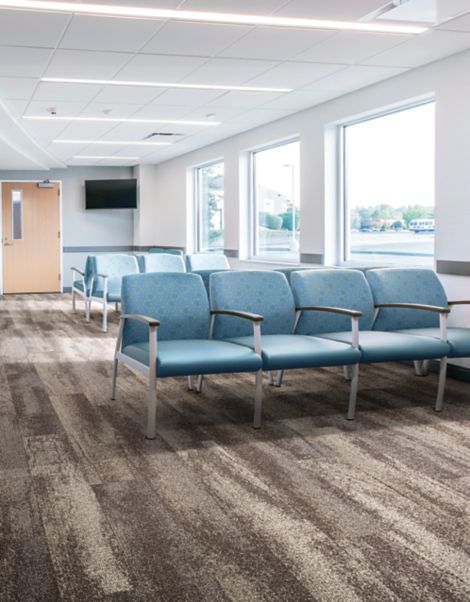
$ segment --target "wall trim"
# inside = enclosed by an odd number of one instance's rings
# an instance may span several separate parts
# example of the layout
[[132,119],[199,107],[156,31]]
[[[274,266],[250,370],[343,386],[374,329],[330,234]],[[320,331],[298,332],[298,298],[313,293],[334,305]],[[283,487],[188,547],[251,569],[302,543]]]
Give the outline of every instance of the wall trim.
[[147,252],[152,248],[159,248],[169,250],[180,250],[184,252],[185,252],[185,248],[180,246],[170,246],[154,244],[152,245],[140,245],[134,246],[130,249],[133,251],[142,252]]
[[130,252],[134,251],[135,247],[131,245],[127,246],[77,246],[63,247],[63,253],[89,253],[112,252]]
[[313,264],[324,264],[324,255],[322,254],[300,253],[300,262],[302,263]]
[[437,273],[451,275],[466,276],[470,276],[470,261],[463,261],[441,260],[437,260],[436,264],[436,269]]
[[230,258],[239,258],[239,252],[238,250],[230,249],[224,249],[224,255]]

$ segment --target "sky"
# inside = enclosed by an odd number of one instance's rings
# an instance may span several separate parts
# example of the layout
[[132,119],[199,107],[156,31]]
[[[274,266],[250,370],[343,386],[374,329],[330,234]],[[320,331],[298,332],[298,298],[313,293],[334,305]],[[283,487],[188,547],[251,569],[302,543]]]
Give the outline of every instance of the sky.
[[435,102],[427,104],[366,121],[346,127],[345,137],[346,196],[349,207],[368,206],[384,203],[397,207],[417,204],[427,206],[434,206],[435,110]]

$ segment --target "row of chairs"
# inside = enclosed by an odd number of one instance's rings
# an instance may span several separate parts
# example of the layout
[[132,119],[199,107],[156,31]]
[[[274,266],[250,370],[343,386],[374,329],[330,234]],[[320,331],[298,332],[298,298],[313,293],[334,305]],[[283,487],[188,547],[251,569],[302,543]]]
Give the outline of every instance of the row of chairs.
[[84,299],[86,320],[90,321],[91,303],[99,303],[102,308],[103,322],[103,331],[107,332],[107,321],[108,303],[116,303],[116,309],[121,301],[122,278],[127,275],[158,272],[191,272],[200,274],[208,288],[210,273],[231,269],[226,256],[211,253],[203,254],[192,254],[184,257],[182,251],[175,249],[165,249],[155,248],[146,253],[134,254],[105,254],[88,256],[84,271],[76,267],[71,268],[73,273],[72,284],[72,300],[73,310],[76,311],[76,296]]
[[470,328],[447,328],[447,318],[453,305],[470,301],[448,302],[440,281],[432,270],[416,269],[373,269],[366,272],[341,269],[318,269],[291,272],[289,283],[285,275],[275,271],[223,271],[210,275],[209,296],[200,275],[184,273],[155,273],[123,277],[122,289],[122,312],[113,370],[112,398],[115,399],[117,370],[120,362],[148,376],[149,390],[146,437],[154,439],[156,431],[157,378],[188,376],[188,386],[192,389],[192,377],[197,377],[196,391],[201,392],[204,375],[222,373],[255,372],[256,380],[253,424],[257,429],[261,424],[263,371],[269,373],[271,384],[281,385],[284,371],[289,369],[342,366],[350,383],[347,419],[354,419],[359,378],[359,365],[395,361],[414,361],[418,375],[425,375],[428,360],[440,360],[439,380],[435,409],[441,411],[443,404],[446,377],[447,357],[470,357]]

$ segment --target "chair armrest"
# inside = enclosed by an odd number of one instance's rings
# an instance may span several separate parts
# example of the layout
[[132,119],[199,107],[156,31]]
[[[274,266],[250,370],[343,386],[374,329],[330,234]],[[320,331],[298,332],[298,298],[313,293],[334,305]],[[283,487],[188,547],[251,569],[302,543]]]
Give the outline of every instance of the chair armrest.
[[70,267],[71,271],[74,272],[78,273],[83,278],[85,278],[85,272],[75,267]]
[[317,311],[334,313],[343,315],[351,317],[358,317],[356,318],[362,317],[363,313],[360,311],[341,308],[325,306],[307,306],[303,307],[297,307],[295,311]]
[[226,309],[222,310],[211,310],[210,313],[212,315],[229,315],[242,318],[249,320],[253,322],[260,322],[264,320],[264,318],[262,315],[236,310],[231,310]]
[[470,300],[458,300],[454,301],[448,301],[448,305],[450,306],[459,305],[465,305],[470,304]]
[[107,274],[97,273],[96,272],[95,277],[97,277],[107,279],[110,277]]
[[446,314],[450,313],[450,308],[428,305],[424,304],[402,303],[386,303],[384,304],[376,304],[375,306],[377,309],[388,308],[413,309],[418,310],[428,311],[442,314]]
[[131,319],[136,320],[148,325],[150,327],[156,327],[160,326],[160,321],[157,320],[141,314],[125,314],[120,316],[120,320],[123,321],[127,319]]

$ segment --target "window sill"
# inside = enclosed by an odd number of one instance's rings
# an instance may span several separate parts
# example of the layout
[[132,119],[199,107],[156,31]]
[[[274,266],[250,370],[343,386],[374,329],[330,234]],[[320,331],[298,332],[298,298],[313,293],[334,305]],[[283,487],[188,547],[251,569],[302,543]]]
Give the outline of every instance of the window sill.
[[260,263],[270,265],[280,265],[288,267],[301,267],[301,263],[287,260],[282,260],[280,259],[276,260],[269,258],[265,258],[249,257],[251,258],[240,259],[239,262],[250,263]]

